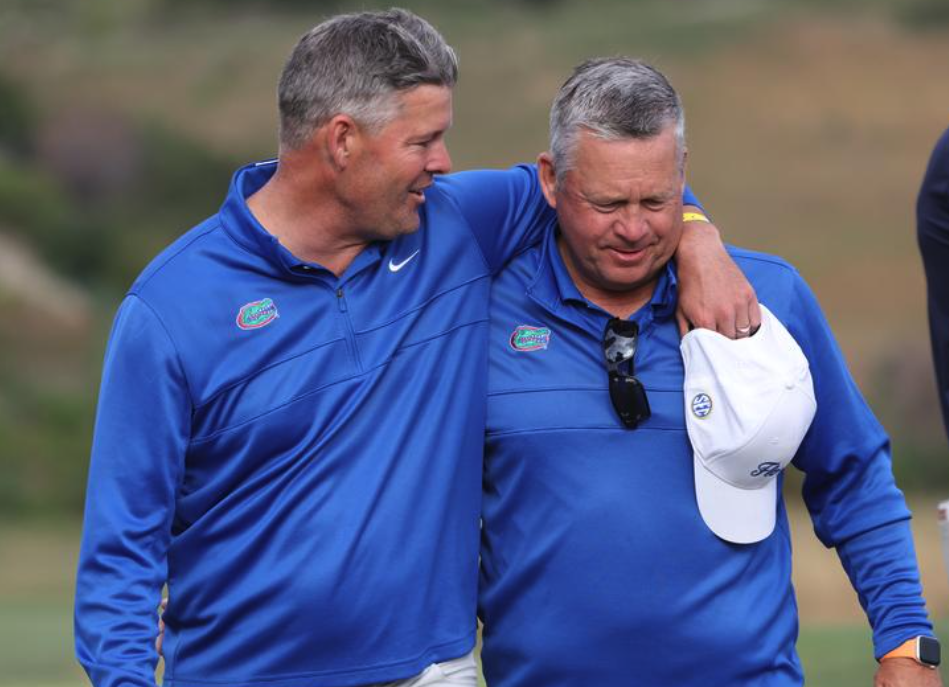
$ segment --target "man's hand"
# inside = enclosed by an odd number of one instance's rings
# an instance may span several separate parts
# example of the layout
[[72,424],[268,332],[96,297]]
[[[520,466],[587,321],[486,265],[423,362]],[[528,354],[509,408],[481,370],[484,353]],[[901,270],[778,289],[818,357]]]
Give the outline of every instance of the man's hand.
[[168,598],[163,598],[160,605],[159,610],[158,633],[155,643],[156,649],[160,657],[163,656],[162,652],[164,629],[165,631],[165,625],[162,617],[167,608],[168,602]]
[[676,254],[679,288],[677,318],[681,336],[693,328],[704,328],[714,330],[730,338],[748,337],[760,326],[761,317],[755,292],[741,271],[726,252],[718,231],[713,225],[703,222],[686,222]]
[[911,658],[892,658],[881,661],[874,680],[874,687],[942,687],[943,683],[938,670],[921,665]]

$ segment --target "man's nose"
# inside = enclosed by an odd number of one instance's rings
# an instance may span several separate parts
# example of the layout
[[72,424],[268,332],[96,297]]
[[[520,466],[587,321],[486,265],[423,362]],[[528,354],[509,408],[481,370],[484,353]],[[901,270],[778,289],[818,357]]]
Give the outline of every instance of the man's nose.
[[425,170],[434,174],[445,174],[451,171],[452,163],[445,141],[441,139],[433,147]]
[[631,243],[638,240],[648,233],[648,224],[646,220],[645,215],[639,207],[633,204],[629,204],[620,209],[613,226],[613,230],[618,236]]

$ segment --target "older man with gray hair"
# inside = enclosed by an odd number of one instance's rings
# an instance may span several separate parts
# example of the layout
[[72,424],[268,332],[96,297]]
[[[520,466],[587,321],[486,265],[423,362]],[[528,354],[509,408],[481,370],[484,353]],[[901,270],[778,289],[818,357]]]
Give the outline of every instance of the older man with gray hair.
[[[114,323],[105,361],[94,440],[76,594],[76,655],[96,686],[154,685],[156,610],[163,585],[168,583],[164,683],[172,687],[341,687],[397,681],[406,685],[475,685],[475,621],[490,279],[505,262],[535,241],[552,219],[533,166],[436,178],[451,169],[446,143],[458,64],[452,50],[429,24],[411,13],[396,10],[336,16],[304,35],[288,61],[279,86],[280,158],[239,169],[220,211],[185,234],[151,263],[128,291]],[[756,321],[756,300],[708,224],[694,223],[681,263],[702,295],[685,315],[695,323],[712,322],[731,335]]]
[[485,677],[491,687],[799,687],[805,678],[795,648],[797,613],[791,581],[790,534],[780,487],[782,468],[790,461],[806,474],[803,495],[820,540],[836,549],[873,627],[878,687],[940,686],[938,646],[922,599],[907,507],[892,477],[888,440],[851,379],[817,302],[796,270],[779,258],[738,249],[729,252],[754,286],[762,304],[762,328],[750,338],[732,341],[700,328],[680,339],[675,320],[680,273],[671,259],[681,240],[685,164],[684,117],[679,97],[662,74],[642,62],[619,58],[582,63],[562,87],[551,109],[551,150],[538,158],[542,188],[557,217],[543,242],[510,262],[492,288],[480,599]]

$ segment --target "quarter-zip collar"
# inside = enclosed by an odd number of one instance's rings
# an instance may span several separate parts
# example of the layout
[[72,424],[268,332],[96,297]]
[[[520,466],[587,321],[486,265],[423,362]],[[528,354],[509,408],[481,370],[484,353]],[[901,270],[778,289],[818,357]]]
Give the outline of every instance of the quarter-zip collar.
[[[549,231],[541,247],[536,276],[529,285],[527,291],[530,296],[550,311],[568,319],[572,319],[571,311],[575,313],[594,309],[599,312],[605,312],[601,308],[584,297],[574,282],[567,269],[557,245],[558,226]],[[675,311],[677,296],[677,279],[673,261],[670,260],[660,272],[655,288],[648,304],[633,314],[630,318],[640,320],[643,325],[648,321],[666,319],[672,317]]]
[[353,276],[381,259],[381,249],[378,243],[372,243],[360,252],[339,278],[322,265],[300,259],[280,243],[278,239],[261,225],[247,206],[247,199],[264,186],[277,170],[277,159],[248,164],[236,171],[232,178],[228,194],[220,210],[224,230],[242,247],[263,259],[276,270],[293,278],[308,279],[318,278],[335,287],[341,286]]

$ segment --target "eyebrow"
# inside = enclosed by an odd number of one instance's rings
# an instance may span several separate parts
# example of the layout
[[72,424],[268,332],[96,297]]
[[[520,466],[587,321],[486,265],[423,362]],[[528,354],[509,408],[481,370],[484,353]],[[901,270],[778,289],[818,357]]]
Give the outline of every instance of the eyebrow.
[[[628,198],[619,196],[612,196],[607,194],[587,193],[580,190],[579,195],[586,201],[596,205],[612,205],[626,203],[630,202]],[[652,194],[648,194],[639,199],[639,202],[654,201],[660,201],[664,202],[672,199],[676,197],[676,193],[673,189],[666,192],[659,192]]]
[[615,204],[623,202],[627,202],[627,199],[619,196],[612,196],[605,193],[587,192],[579,189],[578,193],[582,198],[594,204],[601,205],[606,205]]
[[646,196],[645,200],[654,200],[665,201],[673,199],[677,196],[677,192],[674,190],[668,190],[670,191],[660,192]]

